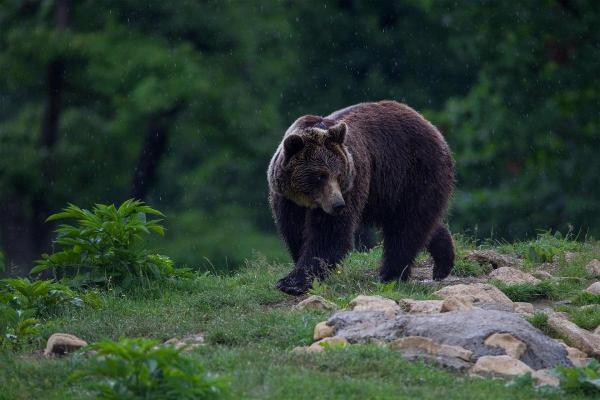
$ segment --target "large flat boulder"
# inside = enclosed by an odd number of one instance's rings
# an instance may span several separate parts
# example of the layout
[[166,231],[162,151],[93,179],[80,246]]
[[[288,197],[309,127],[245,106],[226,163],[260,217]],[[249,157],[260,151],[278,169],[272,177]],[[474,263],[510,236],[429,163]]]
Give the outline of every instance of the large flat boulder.
[[381,342],[392,342],[407,336],[418,336],[432,339],[435,343],[461,347],[472,352],[472,361],[487,355],[505,355],[506,351],[502,347],[485,344],[486,339],[495,333],[507,333],[527,346],[519,359],[534,370],[554,367],[558,365],[572,366],[572,362],[568,359],[566,349],[558,342],[546,336],[518,315],[510,312],[473,308],[475,309],[454,311],[438,314],[399,314],[391,318],[382,311],[340,311],[333,315],[326,323],[334,329],[335,335],[345,337],[350,343]]

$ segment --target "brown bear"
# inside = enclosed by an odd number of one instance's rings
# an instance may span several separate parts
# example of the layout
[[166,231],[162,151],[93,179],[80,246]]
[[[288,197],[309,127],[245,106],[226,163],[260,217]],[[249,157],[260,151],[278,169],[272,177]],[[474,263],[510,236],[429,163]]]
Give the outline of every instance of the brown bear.
[[381,228],[383,239],[383,259],[379,274],[382,281],[386,282],[398,279],[407,280],[410,276],[412,262],[419,251],[426,247],[434,261],[433,278],[439,280],[449,275],[453,267],[454,257],[453,240],[443,222],[454,184],[454,165],[450,149],[439,131],[412,108],[394,101],[381,101],[374,103],[361,103],[335,112],[326,117],[308,115],[299,118],[289,127],[268,168],[269,198],[275,222],[295,264],[295,268],[275,285],[283,292],[294,295],[304,294],[311,286],[313,278],[322,279],[330,268],[343,259],[353,248],[354,233],[361,224],[372,225]]

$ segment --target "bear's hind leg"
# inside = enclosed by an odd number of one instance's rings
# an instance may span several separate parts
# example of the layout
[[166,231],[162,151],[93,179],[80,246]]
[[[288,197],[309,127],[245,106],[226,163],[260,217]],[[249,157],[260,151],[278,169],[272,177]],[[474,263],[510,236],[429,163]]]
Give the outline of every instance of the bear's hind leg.
[[404,281],[408,280],[411,274],[411,266],[417,254],[424,246],[427,238],[426,234],[421,227],[416,227],[414,221],[411,223],[398,223],[388,222],[383,228],[384,245],[382,266],[379,273],[380,279],[384,282],[388,282],[399,279]]
[[455,255],[453,241],[450,233],[446,227],[442,225],[440,225],[433,231],[427,247],[428,252],[430,253],[434,261],[433,276],[433,280],[440,280],[446,278],[451,272],[453,267]]

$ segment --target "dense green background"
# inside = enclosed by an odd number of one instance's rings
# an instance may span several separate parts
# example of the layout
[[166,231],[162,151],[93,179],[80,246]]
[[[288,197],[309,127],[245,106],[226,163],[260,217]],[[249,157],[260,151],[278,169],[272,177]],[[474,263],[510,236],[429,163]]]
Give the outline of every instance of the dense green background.
[[42,221],[69,201],[87,207],[96,202],[119,202],[135,194],[168,215],[168,235],[158,246],[179,263],[216,269],[233,268],[255,250],[272,257],[286,257],[274,231],[267,206],[265,170],[270,157],[286,127],[300,114],[324,114],[360,101],[394,99],[408,103],[428,116],[443,132],[454,151],[458,169],[458,185],[449,220],[453,230],[496,239],[529,237],[539,229],[573,230],[596,236],[600,234],[600,79],[600,1],[542,0],[524,2],[466,1],[272,1],[44,0],[0,1],[0,241],[7,260],[27,271],[32,260],[49,249],[50,226]]

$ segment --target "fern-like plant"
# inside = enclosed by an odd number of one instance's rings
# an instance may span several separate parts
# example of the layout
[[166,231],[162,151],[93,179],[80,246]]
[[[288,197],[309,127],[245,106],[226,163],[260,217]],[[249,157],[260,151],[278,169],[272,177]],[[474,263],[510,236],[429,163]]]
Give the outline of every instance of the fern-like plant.
[[144,236],[152,234],[164,235],[164,228],[161,223],[161,219],[148,219],[148,215],[162,217],[162,213],[137,200],[129,199],[119,206],[98,204],[91,210],[83,209],[71,204],[61,212],[50,216],[47,221],[72,220],[74,224],[62,224],[57,228],[54,243],[60,250],[50,255],[44,254],[32,270],[33,274],[50,269],[58,271],[73,278],[73,282],[81,284],[107,286],[112,284],[128,287],[135,283],[150,281],[176,275],[184,275],[190,271],[186,269],[175,269],[173,263],[168,257],[154,253],[143,248],[142,243]]
[[87,377],[95,378],[92,386],[97,392],[98,399],[165,399],[220,399],[226,394],[228,388],[223,378],[216,377],[204,372],[202,366],[182,354],[182,350],[170,345],[158,345],[158,341],[142,338],[125,338],[118,341],[102,341],[87,347],[95,351],[95,355],[88,366],[78,370],[70,376],[69,381],[75,381]]
[[65,285],[49,280],[45,280],[31,281],[26,278],[9,278],[0,281],[0,286],[4,285],[6,290],[12,297],[9,302],[15,309],[32,310],[36,316],[40,317],[56,311],[61,306],[69,304],[81,307],[85,303],[82,299],[76,296],[74,292]]

